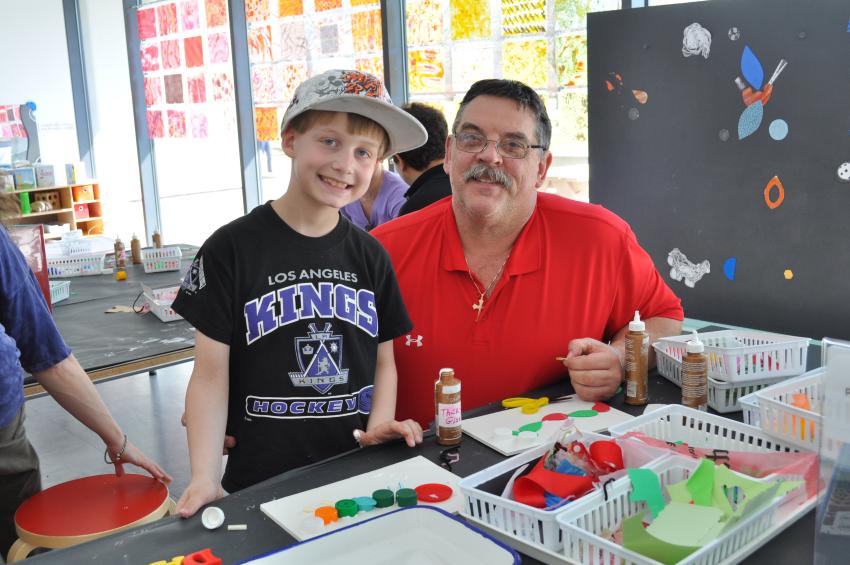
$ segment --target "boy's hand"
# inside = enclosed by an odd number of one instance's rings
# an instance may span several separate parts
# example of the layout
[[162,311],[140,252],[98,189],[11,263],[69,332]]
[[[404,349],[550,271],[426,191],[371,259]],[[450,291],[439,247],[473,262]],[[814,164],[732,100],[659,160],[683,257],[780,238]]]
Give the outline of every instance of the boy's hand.
[[175,513],[183,518],[188,518],[194,515],[200,507],[208,503],[223,497],[224,493],[220,486],[211,481],[200,479],[193,479],[178,501],[176,506]]
[[376,444],[402,437],[410,448],[423,442],[423,432],[421,427],[415,420],[409,419],[401,422],[395,420],[383,422],[367,432],[361,432],[360,439],[360,445],[363,447]]
[[563,363],[568,370],[573,387],[580,398],[586,401],[606,400],[615,394],[623,379],[623,361],[615,348],[591,338],[573,339],[568,346],[569,352]]

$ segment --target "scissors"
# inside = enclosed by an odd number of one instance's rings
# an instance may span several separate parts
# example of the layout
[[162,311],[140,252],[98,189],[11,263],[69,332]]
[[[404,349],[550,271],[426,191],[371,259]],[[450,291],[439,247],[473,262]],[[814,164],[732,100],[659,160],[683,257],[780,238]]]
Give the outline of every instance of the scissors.
[[537,413],[540,407],[547,405],[549,401],[548,397],[543,397],[535,399],[523,397],[513,397],[502,400],[502,406],[505,408],[512,408],[521,407],[521,412],[525,414],[532,414]]

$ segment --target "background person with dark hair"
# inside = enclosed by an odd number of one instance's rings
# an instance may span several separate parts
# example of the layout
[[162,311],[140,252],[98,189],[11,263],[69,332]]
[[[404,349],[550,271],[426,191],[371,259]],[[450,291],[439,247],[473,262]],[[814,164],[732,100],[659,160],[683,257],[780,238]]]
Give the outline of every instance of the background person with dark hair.
[[416,118],[425,128],[428,133],[428,140],[425,145],[413,150],[397,154],[393,157],[398,173],[410,186],[404,195],[408,199],[402,206],[399,213],[400,216],[423,208],[451,194],[450,180],[443,167],[448,129],[446,119],[440,110],[425,104],[415,102],[403,106],[403,109]]

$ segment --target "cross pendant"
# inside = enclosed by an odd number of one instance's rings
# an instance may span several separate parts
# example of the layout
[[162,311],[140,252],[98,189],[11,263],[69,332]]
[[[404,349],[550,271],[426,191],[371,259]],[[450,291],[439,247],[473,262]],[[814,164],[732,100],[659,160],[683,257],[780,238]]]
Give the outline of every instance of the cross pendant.
[[472,308],[477,311],[476,318],[476,322],[479,318],[481,312],[483,308],[484,297],[483,293],[479,298],[478,302],[472,305]]

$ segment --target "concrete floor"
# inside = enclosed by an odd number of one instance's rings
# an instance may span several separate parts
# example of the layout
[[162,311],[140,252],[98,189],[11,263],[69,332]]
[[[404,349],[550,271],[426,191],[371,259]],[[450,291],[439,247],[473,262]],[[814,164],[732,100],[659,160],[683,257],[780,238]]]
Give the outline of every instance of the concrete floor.
[[[174,478],[169,488],[172,497],[176,500],[187,486],[190,478],[190,468],[185,430],[180,423],[186,388],[192,368],[192,361],[159,370],[153,377],[146,372],[97,384],[96,388],[130,440],[148,456],[158,462]],[[28,437],[39,455],[44,488],[76,478],[110,472],[114,468],[103,461],[104,446],[100,439],[61,408],[50,396],[45,395],[26,401],[26,428]],[[127,466],[126,471],[139,473],[144,472],[137,467]]]

